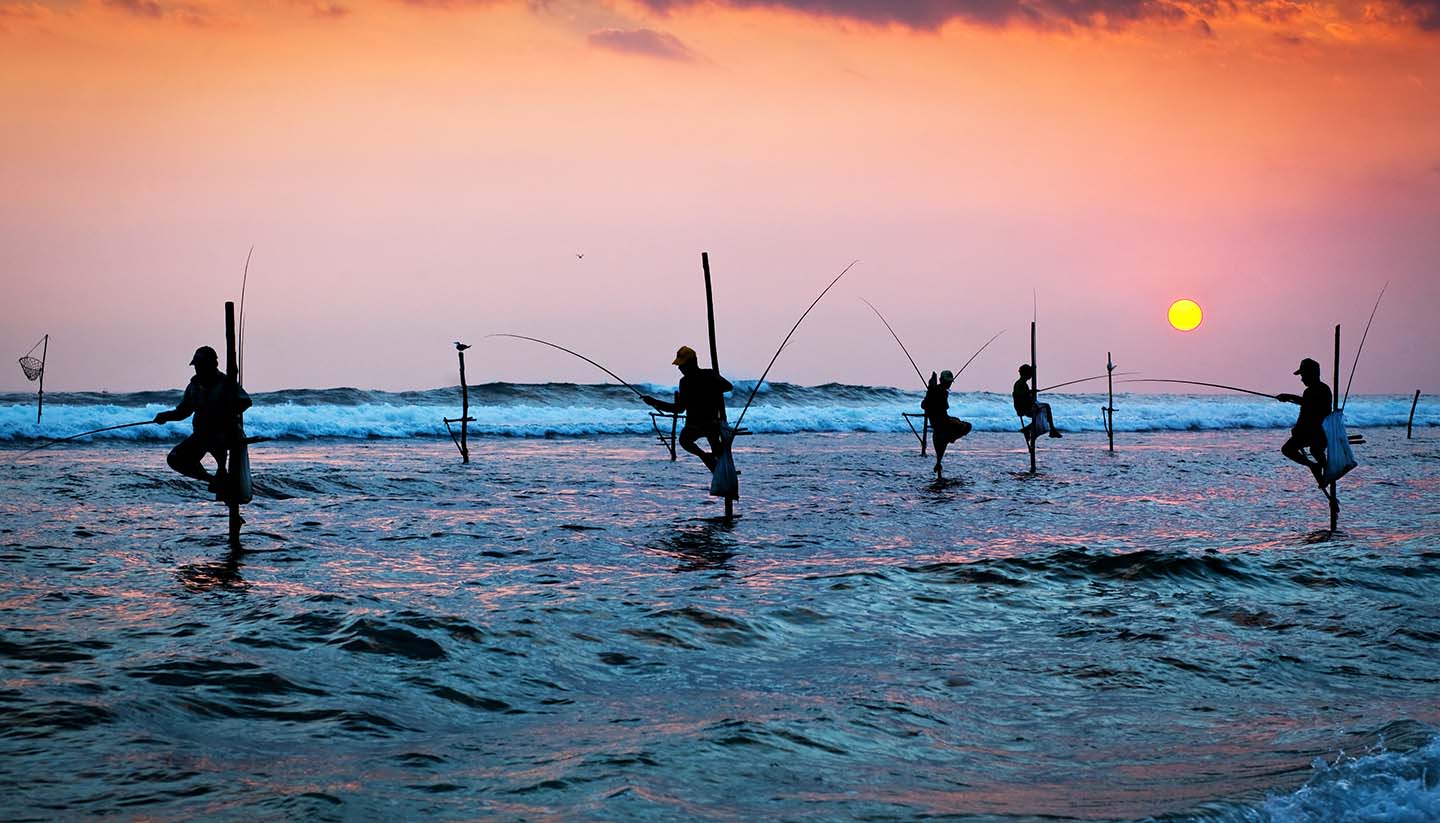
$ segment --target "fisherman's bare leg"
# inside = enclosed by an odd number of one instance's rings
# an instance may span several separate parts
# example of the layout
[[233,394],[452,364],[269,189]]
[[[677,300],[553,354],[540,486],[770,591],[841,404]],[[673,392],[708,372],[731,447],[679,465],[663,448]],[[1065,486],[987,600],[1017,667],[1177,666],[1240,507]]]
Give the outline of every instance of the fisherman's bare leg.
[[716,465],[716,457],[711,453],[700,448],[697,443],[698,437],[704,437],[714,450],[716,437],[709,433],[687,426],[680,433],[678,439],[681,446],[684,450],[699,457],[709,470],[713,471]]
[[167,463],[174,470],[187,477],[208,482],[213,481],[213,476],[203,468],[201,460],[208,450],[203,442],[198,438],[192,435],[175,446],[167,456]]
[[[1298,437],[1292,436],[1283,445],[1281,451],[1290,460],[1311,470],[1316,479],[1317,483],[1323,486],[1323,472],[1325,449],[1308,444]],[[1311,450],[1320,460],[1311,460],[1304,450],[1307,445],[1311,445]]]

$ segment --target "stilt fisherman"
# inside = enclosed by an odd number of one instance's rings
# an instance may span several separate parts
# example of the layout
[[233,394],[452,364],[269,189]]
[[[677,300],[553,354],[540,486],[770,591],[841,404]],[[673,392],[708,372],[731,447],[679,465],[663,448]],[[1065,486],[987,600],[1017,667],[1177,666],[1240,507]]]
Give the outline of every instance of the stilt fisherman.
[[[1023,421],[1021,431],[1028,444],[1042,434],[1048,433],[1051,438],[1063,437],[1054,424],[1049,403],[1039,403],[1037,394],[1029,385],[1035,372],[1031,364],[1025,363],[1018,367],[1019,377],[1012,387],[1012,399],[1014,410]],[[1030,417],[1030,423],[1023,423],[1026,417]]]
[[[682,374],[672,403],[647,395],[641,395],[645,403],[662,412],[686,414],[685,424],[678,436],[680,446],[686,451],[699,457],[709,470],[714,471],[717,460],[716,452],[723,446],[721,427],[724,407],[724,395],[732,390],[733,385],[713,369],[699,368],[696,352],[689,346],[680,346],[672,363]],[[703,436],[708,442],[712,451],[707,452],[698,445],[697,440]]]
[[[1291,436],[1282,446],[1282,453],[1292,461],[1310,469],[1317,482],[1322,488],[1326,485],[1325,470],[1327,458],[1327,441],[1324,429],[1324,421],[1331,411],[1333,398],[1331,390],[1321,379],[1321,369],[1318,361],[1305,357],[1294,374],[1299,376],[1306,388],[1302,396],[1284,393],[1275,396],[1278,401],[1296,404],[1301,408]],[[1307,457],[1305,451],[1308,447],[1311,457]]]
[[[220,371],[217,352],[207,345],[196,350],[190,362],[195,372],[186,389],[180,404],[173,410],[158,413],[152,422],[159,424],[182,420],[193,414],[193,433],[172,449],[167,457],[167,463],[174,470],[188,477],[207,482],[209,490],[215,494],[217,500],[224,500],[227,493],[227,434],[237,415],[250,407],[253,402],[236,381]],[[213,475],[205,470],[201,460],[208,453],[216,461],[216,470]]]
[[929,421],[932,433],[932,440],[936,458],[935,471],[937,480],[943,478],[943,459],[947,446],[965,436],[972,430],[972,423],[948,415],[948,395],[954,379],[953,372],[944,369],[938,376],[933,371],[929,380],[925,397],[922,401],[921,406]]

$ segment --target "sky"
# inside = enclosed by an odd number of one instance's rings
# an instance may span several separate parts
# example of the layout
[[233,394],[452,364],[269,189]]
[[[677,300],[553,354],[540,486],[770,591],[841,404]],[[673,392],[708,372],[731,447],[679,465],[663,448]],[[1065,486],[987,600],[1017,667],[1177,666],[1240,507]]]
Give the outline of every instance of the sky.
[[[1041,385],[1103,372],[1107,351],[1123,370],[1293,392],[1301,356],[1331,364],[1334,324],[1342,324],[1345,375],[1380,287],[1389,282],[1353,384],[1357,393],[1440,390],[1440,0],[549,0],[0,0],[0,343],[16,359],[50,333],[47,392],[182,387],[196,345],[223,347],[223,301],[238,299],[247,252],[245,380],[251,392],[297,387],[426,388],[455,383],[454,339],[469,341],[469,381],[606,381],[591,365],[531,343],[485,336],[499,331],[541,337],[585,353],[632,382],[673,383],[676,346],[707,347],[701,251],[711,254],[721,370],[733,378],[756,378],[802,310],[845,265],[859,261],[810,316],[770,374],[775,381],[917,386],[918,378],[862,297],[880,307],[923,370],[956,369],[995,332],[1005,332],[960,378],[956,389],[1006,391],[1029,354],[1029,323],[1037,317]],[[1205,323],[1189,334],[1168,327],[1166,307],[1184,296],[1205,308]],[[33,390],[16,365],[0,369],[0,392]]]

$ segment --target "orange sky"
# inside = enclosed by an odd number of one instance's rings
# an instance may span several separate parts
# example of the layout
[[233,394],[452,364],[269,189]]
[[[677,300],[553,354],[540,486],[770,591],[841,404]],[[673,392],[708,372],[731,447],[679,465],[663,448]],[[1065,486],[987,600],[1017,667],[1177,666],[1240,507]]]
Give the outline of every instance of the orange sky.
[[[1076,21],[1056,16],[1080,4],[812,1],[785,3],[594,2],[92,0],[0,3],[0,338],[18,357],[44,332],[53,335],[47,390],[132,389],[182,385],[194,346],[220,343],[221,301],[237,296],[244,253],[254,243],[247,372],[251,390],[301,386],[426,387],[452,382],[452,339],[477,342],[473,380],[601,380],[587,365],[483,334],[501,330],[546,337],[588,353],[633,380],[671,381],[670,353],[681,342],[704,348],[700,250],[715,261],[722,364],[734,377],[756,377],[798,312],[845,263],[862,261],[810,319],[771,376],[798,382],[909,383],[909,367],[857,296],[880,305],[925,368],[954,368],[998,328],[1010,332],[967,372],[965,389],[1005,390],[1027,349],[1032,289],[1039,291],[1042,372],[1057,379],[1096,372],[1106,350],[1146,373],[1289,389],[1301,355],[1327,361],[1334,322],[1355,342],[1382,281],[1393,282],[1368,344],[1356,391],[1440,390],[1440,230],[1440,9],[1430,0],[1395,3],[1088,3],[1096,15]],[[1167,330],[1164,308],[1181,295],[1205,305],[1207,323],[1189,336]],[[0,371],[0,390],[28,390],[17,368]],[[935,27],[910,9],[941,10]]]

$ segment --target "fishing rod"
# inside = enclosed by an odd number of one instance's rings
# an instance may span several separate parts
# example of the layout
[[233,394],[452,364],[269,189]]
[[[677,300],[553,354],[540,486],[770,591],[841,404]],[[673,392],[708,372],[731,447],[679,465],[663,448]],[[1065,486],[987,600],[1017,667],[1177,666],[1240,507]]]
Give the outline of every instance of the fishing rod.
[[928,386],[925,377],[897,334],[877,308],[862,296],[861,301],[865,303],[872,310],[885,326],[902,350],[910,362],[922,384]]
[[40,450],[62,443],[91,435],[156,423],[154,419],[100,428],[58,439],[54,439],[47,443],[27,450],[15,456],[12,460],[19,458]]
[[[1036,393],[1048,391],[1088,381],[1106,378],[1108,374],[1098,375],[1069,381],[1038,389]],[[1139,374],[1141,372],[1121,372],[1116,374],[1120,376]],[[1120,381],[1124,383],[1130,381]]]
[[1368,320],[1360,343],[1358,347],[1346,387],[1344,397],[1340,405],[1342,410],[1348,402],[1348,397],[1356,368],[1367,336],[1374,318],[1389,282],[1387,281],[1382,288]]
[[254,249],[253,243],[247,255],[242,278],[242,289],[240,300],[238,322],[239,328],[237,352],[237,383],[242,383],[244,355],[245,327],[245,302],[246,286],[248,282],[248,269]]
[[541,344],[562,351],[585,361],[598,368],[643,399],[645,394],[601,364],[579,353],[553,343],[536,338],[521,335],[504,333],[487,334],[487,337],[504,337],[525,340]]
[[1003,329],[994,335],[971,356],[966,362],[955,374],[957,379],[963,372],[986,348],[1003,334]]
[[[731,432],[738,432],[744,416],[777,359],[805,318],[828,292],[858,261],[858,259],[845,267],[822,291],[807,308],[796,322],[784,339],[759,379],[755,384]],[[730,440],[726,445],[733,441],[735,435],[732,433]]]
[[1274,400],[1277,396],[1261,392],[1222,384],[1198,381],[1170,379],[1144,378],[1137,378],[1131,380],[1119,381],[1123,383],[1145,382],[1168,383],[1195,385],[1216,388],[1264,397]]

